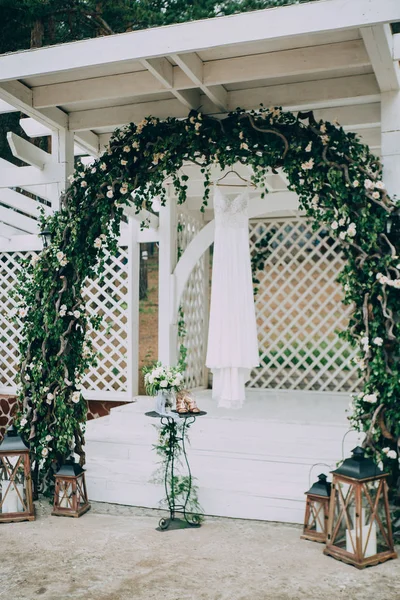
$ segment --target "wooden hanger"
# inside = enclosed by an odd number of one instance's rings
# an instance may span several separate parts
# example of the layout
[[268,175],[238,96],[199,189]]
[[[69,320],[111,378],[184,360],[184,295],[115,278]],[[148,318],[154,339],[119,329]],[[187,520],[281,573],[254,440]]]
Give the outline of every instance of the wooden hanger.
[[219,187],[241,187],[239,188],[246,187],[242,184],[224,184],[218,183],[221,181],[230,174],[234,174],[242,180],[247,185],[245,186],[250,185],[255,188],[256,188],[255,184],[248,180],[242,177],[238,172],[233,169],[228,170],[223,176],[216,181],[216,185]]

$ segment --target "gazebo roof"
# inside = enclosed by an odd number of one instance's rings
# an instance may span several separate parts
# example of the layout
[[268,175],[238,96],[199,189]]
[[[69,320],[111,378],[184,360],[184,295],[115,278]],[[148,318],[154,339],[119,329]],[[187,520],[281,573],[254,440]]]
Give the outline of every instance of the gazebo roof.
[[101,136],[128,122],[141,120],[145,115],[184,117],[192,107],[208,113],[220,113],[240,106],[247,109],[256,108],[260,103],[278,105],[290,110],[317,108],[325,118],[338,118],[344,125],[369,130],[366,141],[377,143],[371,137],[379,123],[379,92],[399,87],[400,34],[392,36],[390,23],[400,19],[399,0],[354,0],[343,9],[343,0],[326,0],[133,32],[9,54],[0,57],[0,98],[49,125],[66,125],[94,145],[106,141],[105,137],[97,139],[90,132]]
[[[256,110],[260,104],[281,106],[286,110],[314,110],[316,118],[339,121],[345,129],[357,132],[376,154],[380,155],[381,137],[380,93],[399,89],[400,34],[394,34],[392,24],[400,20],[400,0],[323,0],[115,35],[8,54],[0,56],[0,112],[21,111],[29,117],[20,121],[30,137],[49,135],[49,128],[73,131],[81,152],[98,155],[107,143],[114,128],[133,121],[137,122],[147,116],[184,118],[192,108],[217,116],[239,107]],[[14,134],[8,134],[13,154],[40,172],[22,171],[1,160],[0,221],[6,223],[5,231],[36,233],[36,204],[9,188],[19,187],[37,193],[49,182],[59,180],[58,167],[48,163],[51,157]],[[202,175],[191,166],[191,197],[198,197]],[[286,189],[285,182],[277,174],[271,178],[272,190]]]

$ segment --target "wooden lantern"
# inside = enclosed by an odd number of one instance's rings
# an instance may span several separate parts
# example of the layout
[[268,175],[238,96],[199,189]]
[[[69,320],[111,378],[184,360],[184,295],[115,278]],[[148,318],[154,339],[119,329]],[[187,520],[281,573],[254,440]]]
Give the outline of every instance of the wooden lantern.
[[12,425],[8,430],[6,435],[0,445],[0,522],[34,521],[35,517],[33,502],[31,472],[31,468],[29,454],[29,450]]
[[327,476],[321,473],[318,477],[318,481],[314,483],[307,493],[306,505],[303,534],[300,538],[322,543],[326,543],[327,535],[330,497],[331,489],[331,485],[327,480]]
[[363,448],[358,447],[353,450],[351,458],[345,460],[340,468],[333,472],[329,517],[327,543],[324,553],[361,569],[397,557],[394,549],[389,510],[387,478],[388,474],[379,469],[372,459],[365,456],[365,452]]
[[74,458],[70,457],[61,467],[55,476],[55,490],[53,511],[52,514],[58,516],[65,516],[78,518],[90,509],[87,492],[84,471],[80,465],[75,462]]

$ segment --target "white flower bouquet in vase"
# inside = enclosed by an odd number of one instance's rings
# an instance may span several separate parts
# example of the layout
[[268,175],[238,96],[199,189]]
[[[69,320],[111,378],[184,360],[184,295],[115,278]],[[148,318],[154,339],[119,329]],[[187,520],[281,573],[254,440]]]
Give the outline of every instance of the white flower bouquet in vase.
[[173,401],[176,393],[182,389],[183,381],[183,375],[178,367],[167,367],[158,362],[154,367],[143,367],[145,388],[148,395],[155,397],[155,411],[161,415],[170,414],[173,406]]

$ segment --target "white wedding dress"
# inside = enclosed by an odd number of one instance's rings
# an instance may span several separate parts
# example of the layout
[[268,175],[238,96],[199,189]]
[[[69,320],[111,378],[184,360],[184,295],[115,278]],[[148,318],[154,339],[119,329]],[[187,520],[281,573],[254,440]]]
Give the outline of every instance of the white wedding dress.
[[215,231],[209,328],[206,364],[213,372],[213,398],[218,400],[218,406],[224,408],[241,408],[245,399],[245,383],[249,380],[251,369],[259,365],[257,331],[253,291],[249,243],[247,206],[248,202],[248,188],[232,200],[226,197],[217,186],[214,186],[214,199]]

